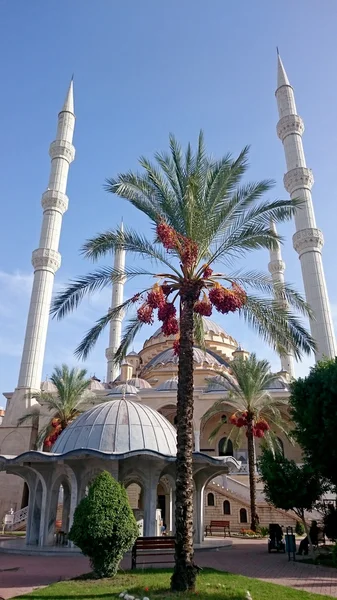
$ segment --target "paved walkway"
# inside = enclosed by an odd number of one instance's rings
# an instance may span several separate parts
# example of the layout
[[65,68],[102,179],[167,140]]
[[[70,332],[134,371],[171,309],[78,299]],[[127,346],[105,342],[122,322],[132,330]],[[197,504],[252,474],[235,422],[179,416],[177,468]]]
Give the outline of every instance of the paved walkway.
[[[337,570],[328,568],[309,565],[299,562],[288,562],[287,555],[268,554],[266,540],[253,541],[237,539],[231,547],[217,550],[198,551],[196,558],[198,565],[205,567],[210,567],[263,580],[270,582],[337,598]],[[79,556],[66,557],[62,556],[32,556],[0,554],[0,596],[6,599],[27,593],[40,586],[44,586],[50,583],[77,576],[89,571],[89,564],[86,558]],[[124,568],[130,568],[130,560],[123,563]]]

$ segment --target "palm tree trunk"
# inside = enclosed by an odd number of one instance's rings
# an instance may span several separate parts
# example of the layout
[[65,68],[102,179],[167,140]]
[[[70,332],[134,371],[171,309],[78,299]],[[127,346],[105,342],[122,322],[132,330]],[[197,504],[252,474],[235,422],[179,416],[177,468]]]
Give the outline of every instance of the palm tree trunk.
[[180,343],[178,377],[177,412],[177,447],[176,470],[176,492],[175,515],[176,534],[175,557],[175,566],[171,581],[171,591],[194,591],[198,569],[193,561],[194,556],[193,541],[193,468],[192,464],[193,446],[193,308],[195,299],[190,294],[186,298],[182,299],[180,317]]
[[257,523],[256,495],[256,488],[255,465],[256,462],[255,457],[255,450],[253,430],[253,423],[252,419],[248,420],[247,429],[248,451],[249,478],[250,492],[250,499],[251,521],[251,530],[255,532],[256,531]]

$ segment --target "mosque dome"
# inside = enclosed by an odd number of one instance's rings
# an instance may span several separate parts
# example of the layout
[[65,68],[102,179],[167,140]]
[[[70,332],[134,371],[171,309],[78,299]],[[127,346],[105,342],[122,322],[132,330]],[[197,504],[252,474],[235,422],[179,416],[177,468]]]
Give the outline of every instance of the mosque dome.
[[111,392],[106,396],[119,395],[137,395],[138,393],[138,388],[133,385],[128,384],[130,383],[123,383],[118,385],[111,388]]
[[[226,361],[221,357],[210,351],[205,351],[195,347],[193,349],[193,357],[194,363],[201,365],[206,364],[212,366],[220,367],[222,365],[227,365]],[[163,351],[151,359],[144,367],[143,371],[145,371],[152,368],[169,364],[173,364],[178,365],[179,358],[175,353],[173,347]]]
[[[202,317],[203,327],[205,336],[213,334],[230,339],[237,347],[237,342],[218,324],[214,321],[206,317]],[[162,335],[162,331],[160,326],[151,337],[151,340]],[[172,336],[170,337],[174,338],[177,336]]]
[[224,391],[232,389],[228,381],[224,378],[218,375],[216,376],[207,378],[207,383],[208,383],[206,391],[207,394],[209,392]]
[[148,381],[145,380],[141,378],[135,377],[130,379],[126,382],[131,386],[133,386],[138,389],[136,390],[147,389],[151,388],[151,386]]
[[90,383],[87,389],[93,392],[94,391],[104,390],[105,389],[105,385],[98,379],[96,377],[92,377]]
[[178,379],[177,377],[173,377],[169,379],[160,384],[156,389],[158,391],[172,391],[177,390],[178,386]]
[[48,379],[47,379],[41,383],[41,392],[44,393],[48,394],[49,393],[56,393],[57,391],[57,389],[54,383]]
[[52,450],[53,453],[61,454],[80,449],[94,450],[110,454],[122,454],[140,451],[151,451],[170,456],[176,456],[176,431],[165,417],[150,407],[122,398],[103,403],[90,409],[81,415],[69,426],[64,430],[55,443]]

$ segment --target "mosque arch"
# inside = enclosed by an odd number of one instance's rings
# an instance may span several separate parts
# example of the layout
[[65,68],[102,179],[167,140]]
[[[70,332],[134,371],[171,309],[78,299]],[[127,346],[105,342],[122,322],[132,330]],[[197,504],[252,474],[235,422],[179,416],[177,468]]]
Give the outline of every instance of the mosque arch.
[[241,524],[246,524],[248,523],[248,519],[247,510],[246,508],[241,508],[239,512],[239,519]]
[[211,492],[210,491],[207,495],[207,506],[215,506],[215,498],[213,493]]
[[224,437],[219,440],[218,445],[218,456],[234,456],[233,444],[231,440],[226,437]]

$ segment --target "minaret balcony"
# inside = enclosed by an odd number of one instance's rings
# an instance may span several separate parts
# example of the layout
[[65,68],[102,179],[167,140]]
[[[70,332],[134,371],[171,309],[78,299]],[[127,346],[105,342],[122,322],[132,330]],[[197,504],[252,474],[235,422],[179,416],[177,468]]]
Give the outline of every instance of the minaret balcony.
[[284,139],[289,135],[296,134],[302,136],[304,129],[304,124],[302,118],[298,115],[293,114],[291,115],[287,115],[281,118],[277,125],[277,134],[283,143]]
[[54,274],[59,268],[61,264],[61,257],[60,253],[54,250],[46,248],[40,248],[33,251],[32,256],[32,264],[35,270],[46,270],[51,272]]
[[322,233],[319,229],[315,228],[306,228],[308,229],[303,229],[297,232],[293,235],[293,246],[296,251],[300,256],[304,253],[310,251],[316,251],[320,252],[324,244],[324,238]]
[[297,190],[305,188],[311,191],[312,187],[314,183],[314,178],[311,169],[304,167],[296,167],[285,174],[283,179],[285,188],[289,194],[293,194]]
[[43,193],[41,203],[44,211],[53,210],[57,211],[63,215],[67,211],[68,207],[68,199],[67,195],[59,191],[50,189]]
[[56,140],[50,144],[49,154],[52,160],[56,158],[62,158],[66,160],[70,163],[74,160],[75,156],[75,149],[73,145],[69,142],[65,140]]

